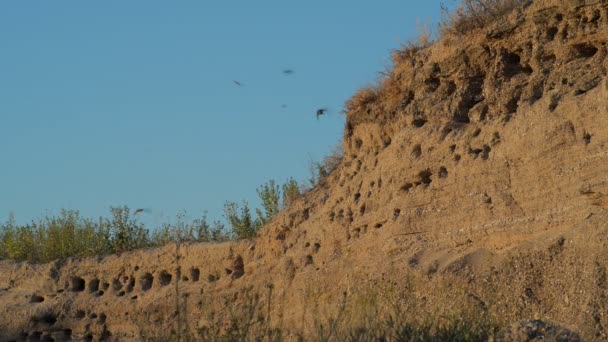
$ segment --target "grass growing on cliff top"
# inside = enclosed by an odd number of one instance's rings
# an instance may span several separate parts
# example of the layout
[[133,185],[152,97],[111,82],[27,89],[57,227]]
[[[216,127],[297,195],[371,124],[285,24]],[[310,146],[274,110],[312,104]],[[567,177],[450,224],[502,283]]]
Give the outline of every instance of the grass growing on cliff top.
[[397,113],[412,102],[415,98],[415,93],[409,87],[408,77],[403,77],[404,72],[414,67],[416,63],[416,58],[423,51],[434,43],[434,38],[455,37],[462,37],[476,30],[482,30],[492,26],[493,24],[505,21],[509,14],[521,7],[529,6],[534,0],[458,0],[458,8],[451,13],[442,3],[442,17],[435,35],[433,30],[426,26],[419,27],[419,34],[417,38],[392,51],[392,65],[386,66],[386,70],[379,72],[380,76],[374,84],[370,84],[359,89],[351,98],[346,101],[344,110],[349,120],[347,128],[374,117],[369,113]]
[[501,20],[519,6],[531,4],[533,0],[461,0],[457,10],[452,13],[448,12],[444,5],[442,8],[442,21],[439,28],[442,35],[450,34],[463,35],[473,30],[486,27],[493,23]]
[[341,162],[343,154],[342,149],[336,149],[331,155],[318,162],[311,162],[311,175],[306,184],[300,184],[292,178],[280,185],[273,180],[264,183],[256,190],[263,208],[251,209],[245,200],[240,204],[230,201],[225,203],[224,212],[228,228],[220,221],[209,222],[205,212],[200,218],[188,221],[183,214],[178,215],[176,222],[172,224],[166,223],[152,229],[140,222],[136,213],[126,206],[110,208],[110,216],[94,219],[83,217],[77,210],[63,210],[57,215],[49,215],[27,224],[18,225],[12,216],[5,222],[0,224],[0,259],[26,260],[34,262],[44,262],[71,257],[82,257],[104,255],[151,247],[158,247],[173,243],[204,242],[217,242],[253,238],[257,235],[260,229],[282,210],[288,207],[304,193],[314,188],[328,176]]

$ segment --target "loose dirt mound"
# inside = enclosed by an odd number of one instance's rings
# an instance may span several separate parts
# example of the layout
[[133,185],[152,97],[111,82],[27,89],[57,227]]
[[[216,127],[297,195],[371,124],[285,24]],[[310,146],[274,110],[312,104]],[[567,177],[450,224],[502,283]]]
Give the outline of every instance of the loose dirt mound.
[[307,335],[314,327],[315,320],[339,316],[343,299],[357,314],[383,298],[404,304],[418,315],[444,315],[467,311],[494,317],[505,323],[536,318],[558,323],[589,340],[608,340],[608,58],[608,2],[607,1],[536,1],[490,27],[460,37],[448,36],[427,49],[396,54],[394,72],[376,89],[363,90],[349,102],[344,139],[345,159],[325,181],[275,218],[253,242],[175,246],[96,259],[72,260],[43,265],[0,262],[0,337],[18,339],[45,337],[123,340],[185,332],[194,333],[229,331],[234,321],[254,328],[258,322]]

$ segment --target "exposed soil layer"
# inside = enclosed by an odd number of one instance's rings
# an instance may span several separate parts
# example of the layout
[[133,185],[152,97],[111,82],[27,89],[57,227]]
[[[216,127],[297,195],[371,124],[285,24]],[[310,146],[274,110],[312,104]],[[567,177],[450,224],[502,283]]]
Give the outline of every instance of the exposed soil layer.
[[340,166],[317,187],[274,218],[253,242],[175,246],[98,258],[74,259],[42,265],[0,261],[0,340],[37,338],[130,340],[148,336],[165,336],[170,331],[226,328],[255,292],[260,303],[272,303],[260,312],[276,326],[304,333],[311,329],[315,318],[331,317],[340,298],[392,293],[416,308],[417,315],[449,313],[462,307],[498,317],[506,323],[537,319],[551,321],[578,332],[586,340],[608,340],[608,80],[607,76],[608,1],[539,0],[489,27],[462,37],[447,36],[432,46],[397,60],[394,70],[377,90],[355,95],[347,113],[344,140],[345,157]]

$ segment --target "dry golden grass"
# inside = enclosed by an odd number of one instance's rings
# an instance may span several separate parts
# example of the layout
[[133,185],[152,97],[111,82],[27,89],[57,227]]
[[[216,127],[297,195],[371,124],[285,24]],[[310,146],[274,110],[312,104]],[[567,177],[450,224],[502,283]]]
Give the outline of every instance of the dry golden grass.
[[443,19],[440,25],[440,32],[442,35],[451,34],[462,35],[473,30],[486,27],[492,23],[503,19],[508,14],[518,7],[523,5],[530,4],[532,0],[462,0],[457,10],[449,14],[445,8],[444,11]]

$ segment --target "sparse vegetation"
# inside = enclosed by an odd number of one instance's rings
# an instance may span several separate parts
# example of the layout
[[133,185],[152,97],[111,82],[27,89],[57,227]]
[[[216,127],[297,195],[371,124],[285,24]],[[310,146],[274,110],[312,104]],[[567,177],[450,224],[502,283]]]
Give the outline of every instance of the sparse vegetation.
[[63,210],[57,215],[48,215],[36,221],[22,225],[17,225],[12,214],[5,223],[0,223],[0,259],[26,260],[36,262],[42,262],[71,257],[81,257],[112,254],[143,248],[163,246],[174,243],[203,242],[218,242],[255,237],[259,229],[280,211],[288,206],[301,195],[298,183],[290,177],[282,187],[272,180],[260,186],[257,190],[263,209],[255,209],[258,218],[253,217],[250,207],[245,200],[241,206],[233,202],[227,202],[224,209],[229,229],[220,221],[209,222],[206,212],[199,218],[187,221],[185,212],[178,214],[174,223],[164,223],[154,229],[150,229],[137,219],[134,213],[126,206],[110,208],[110,217],[94,219],[82,217],[77,210]]
[[253,217],[247,201],[243,201],[241,205],[234,202],[226,202],[224,206],[225,217],[230,225],[233,239],[244,239],[256,237],[257,232],[277,214],[293,202],[297,198],[301,195],[298,184],[293,178],[289,178],[286,183],[280,187],[273,179],[263,184],[256,190],[263,208],[255,208],[257,218]]
[[387,298],[368,293],[373,299],[367,298],[362,301],[363,295],[353,297],[345,295],[338,300],[335,312],[330,313],[318,311],[312,302],[310,326],[303,331],[288,331],[278,326],[272,326],[270,318],[270,311],[273,293],[272,286],[268,286],[268,293],[257,293],[252,286],[244,288],[240,294],[241,300],[235,302],[229,294],[220,299],[225,309],[220,318],[213,312],[209,312],[205,318],[210,322],[219,319],[218,324],[203,327],[194,332],[175,334],[156,339],[161,340],[249,341],[276,341],[291,340],[327,342],[334,341],[421,341],[428,342],[450,341],[465,342],[488,341],[499,332],[501,326],[490,317],[479,312],[457,311],[447,315],[430,315],[424,316],[412,315],[406,304],[393,301],[386,303]]
[[442,5],[442,22],[440,25],[440,31],[443,35],[451,33],[458,35],[464,34],[472,30],[485,27],[492,23],[503,19],[505,15],[511,12],[519,6],[523,5],[530,4],[532,0],[462,0],[458,8],[455,12],[451,13]]
[[47,216],[37,221],[22,225],[17,225],[12,215],[6,223],[0,224],[0,259],[27,260],[37,262],[43,262],[70,257],[82,257],[115,253],[141,248],[161,246],[178,241],[187,242],[205,242],[226,240],[228,236],[221,223],[216,222],[211,225],[207,222],[206,215],[191,222],[185,222],[180,215],[175,225],[166,224],[151,233],[144,225],[133,217],[128,207],[114,207],[110,209],[111,218],[100,218],[96,220],[82,217],[78,211],[70,210],[62,210],[58,216]]
[[510,13],[520,6],[529,5],[533,0],[460,0],[456,11],[450,12],[446,6],[442,4],[442,16],[437,35],[433,34],[432,30],[426,25],[418,25],[418,37],[392,51],[392,65],[385,67],[375,84],[365,86],[358,90],[345,104],[345,111],[349,116],[352,125],[369,117],[371,112],[382,113],[395,113],[408,104],[413,100],[413,93],[408,93],[407,79],[402,77],[404,71],[414,66],[415,58],[419,53],[433,44],[435,36],[442,37],[452,35],[461,36],[475,29],[485,28],[494,23],[502,21]]
[[301,191],[305,192],[310,190],[316,187],[339,166],[344,156],[344,151],[342,145],[338,145],[332,152],[332,153],[324,157],[321,162],[314,161],[310,160],[309,167],[310,177],[307,184],[303,186]]

